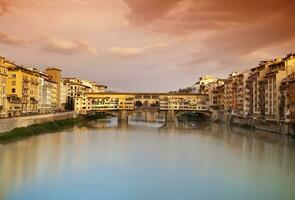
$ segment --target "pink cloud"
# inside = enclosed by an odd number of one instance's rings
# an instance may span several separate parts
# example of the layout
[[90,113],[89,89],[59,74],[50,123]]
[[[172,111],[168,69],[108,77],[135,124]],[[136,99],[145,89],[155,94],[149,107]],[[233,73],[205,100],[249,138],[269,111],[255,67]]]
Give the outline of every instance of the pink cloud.
[[[154,0],[149,1],[141,0],[124,0],[129,9],[127,16],[131,25],[145,30],[152,31],[159,34],[169,35],[170,37],[191,38],[191,43],[197,43],[204,52],[198,53],[191,52],[191,59],[182,62],[181,66],[185,68],[191,69],[201,65],[216,66],[216,69],[226,68],[233,69],[242,65],[246,65],[253,62],[251,55],[255,52],[261,52],[274,47],[282,52],[289,50],[283,44],[289,43],[295,39],[295,14],[292,9],[295,7],[295,1],[291,0],[263,0],[259,1],[253,0],[246,1],[226,0],[205,0],[201,1],[191,0],[176,0],[172,1],[166,0],[162,1]],[[267,59],[262,57],[262,52],[255,55],[261,55],[261,59]],[[245,63],[244,58],[248,58]],[[256,60],[257,64],[260,61]]]
[[141,47],[136,47],[138,48],[132,47],[113,47],[109,48],[109,51],[114,55],[121,57],[131,57],[140,56],[142,55],[150,52],[150,50],[154,50],[156,49],[165,47],[168,44],[162,43],[156,43],[158,44],[154,44]]
[[26,42],[26,40],[25,39],[20,37],[16,37],[11,35],[5,34],[7,33],[0,32],[0,43],[12,45],[21,46],[25,44]]
[[9,8],[11,1],[9,0],[0,0],[0,15],[2,15],[8,12],[9,12]]
[[69,54],[82,53],[95,54],[97,53],[96,48],[95,46],[88,42],[81,40],[67,40],[56,38],[48,37],[44,37],[45,40],[42,43],[43,48],[44,50],[56,53]]

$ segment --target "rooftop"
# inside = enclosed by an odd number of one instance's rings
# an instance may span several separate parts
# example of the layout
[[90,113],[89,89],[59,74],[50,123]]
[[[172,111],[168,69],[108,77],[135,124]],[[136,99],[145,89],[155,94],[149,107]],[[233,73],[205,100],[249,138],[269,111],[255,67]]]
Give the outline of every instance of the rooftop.
[[46,70],[52,70],[63,71],[61,69],[53,67],[47,67]]
[[192,93],[157,93],[145,92],[147,93],[143,92],[106,92],[94,93],[90,92],[86,94],[92,94],[109,95],[159,95],[176,96],[207,96],[206,94]]

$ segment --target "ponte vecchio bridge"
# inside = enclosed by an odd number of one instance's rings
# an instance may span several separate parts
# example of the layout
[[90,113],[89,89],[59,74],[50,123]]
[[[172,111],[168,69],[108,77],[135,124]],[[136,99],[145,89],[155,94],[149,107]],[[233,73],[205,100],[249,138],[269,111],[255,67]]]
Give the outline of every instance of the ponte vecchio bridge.
[[75,98],[74,107],[76,113],[84,115],[89,114],[96,112],[106,112],[118,116],[119,120],[124,120],[133,117],[142,113],[154,113],[159,118],[165,119],[165,121],[175,120],[175,117],[180,114],[187,112],[193,112],[201,114],[209,117],[210,115],[208,103],[208,96],[203,94],[190,94],[168,93],[122,93],[107,92],[103,93],[85,93]]

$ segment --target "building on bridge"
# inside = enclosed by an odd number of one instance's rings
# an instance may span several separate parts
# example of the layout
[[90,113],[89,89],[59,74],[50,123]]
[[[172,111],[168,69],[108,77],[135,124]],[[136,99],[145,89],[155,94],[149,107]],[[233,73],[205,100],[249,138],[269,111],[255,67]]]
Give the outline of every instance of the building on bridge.
[[[108,87],[100,84],[95,83],[97,82],[87,80],[83,80],[79,78],[73,77],[75,78],[65,78],[62,80],[64,85],[67,90],[67,92],[66,97],[67,95],[66,104],[66,109],[69,110],[73,110],[75,106],[74,103],[75,99],[78,98],[83,98],[83,94],[86,93],[98,93],[105,92],[107,88]],[[83,106],[84,108],[84,103]]]
[[204,94],[180,94],[158,93],[85,93],[75,98],[74,107],[75,105],[75,112],[79,114],[85,114],[90,113],[96,111],[115,111],[124,110],[147,109],[153,109],[166,111],[170,110],[183,111],[205,111],[209,109],[208,102],[208,96]]
[[160,95],[160,110],[182,110],[199,111],[208,110],[208,100],[207,95],[201,94],[166,94],[164,95]]

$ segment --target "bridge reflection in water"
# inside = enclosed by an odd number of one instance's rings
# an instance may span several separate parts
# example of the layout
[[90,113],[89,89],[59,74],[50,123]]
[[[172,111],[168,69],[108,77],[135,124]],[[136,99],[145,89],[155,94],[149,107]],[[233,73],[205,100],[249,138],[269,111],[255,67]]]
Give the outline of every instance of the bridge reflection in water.
[[136,121],[153,122],[165,122],[166,117],[165,114],[165,113],[154,110],[139,110],[135,111],[129,115],[128,116],[128,121]]
[[[202,121],[206,123],[198,123],[201,121],[194,121],[178,120],[178,116],[185,114],[195,114],[209,117],[204,113],[199,113],[194,111],[178,112],[168,113],[163,111],[155,110],[149,110],[137,109],[136,111],[128,112],[117,111],[117,112],[111,111],[113,112],[105,112],[113,115],[114,116],[107,119],[101,119],[97,121],[91,121],[87,122],[87,127],[84,127],[85,130],[90,129],[103,129],[105,128],[128,129],[132,127],[140,127],[161,128],[170,128],[174,129],[179,127],[186,128],[206,127],[211,122]],[[170,116],[170,120],[167,120],[167,115],[172,115],[173,117]],[[78,127],[80,131],[84,128]]]
[[139,126],[145,126],[158,128],[164,126],[165,124],[165,117],[164,113],[160,113],[159,111],[151,110],[136,110],[138,111],[134,112],[128,116],[128,120],[127,121],[128,125]]
[[[205,119],[202,121],[208,121],[210,117],[210,113],[206,112],[202,113],[203,112],[189,111],[162,111],[154,109],[155,110],[149,109],[138,109],[130,111],[125,110],[113,111],[104,111],[104,113],[107,113],[117,118],[117,121],[121,124],[139,125],[142,123],[146,124],[148,123],[153,124],[157,126],[162,126],[170,122],[174,123],[175,122],[184,122],[187,115],[188,116],[198,116],[203,119]],[[197,120],[192,120],[192,121],[196,122],[200,122]],[[180,117],[181,121],[178,121]]]

